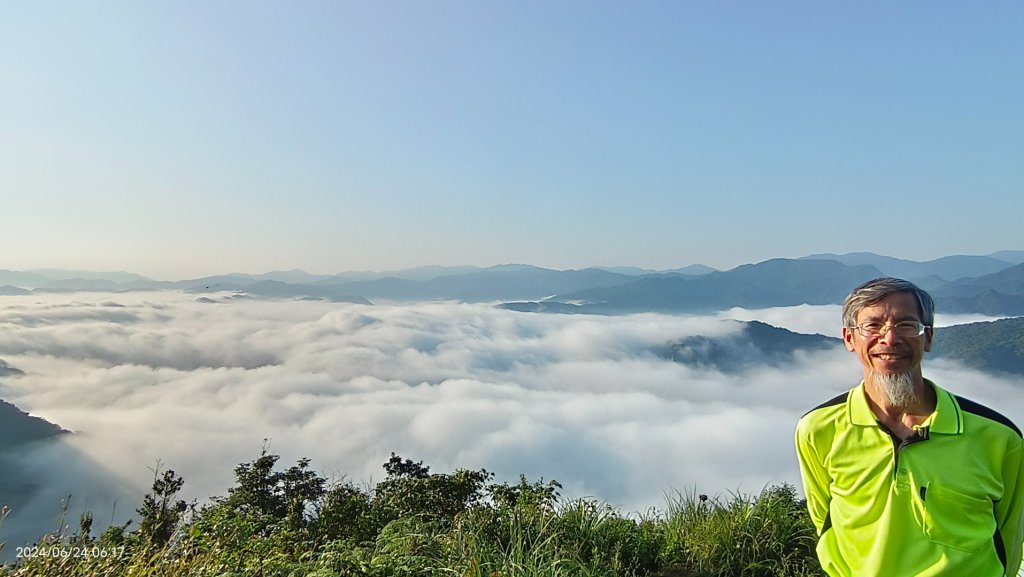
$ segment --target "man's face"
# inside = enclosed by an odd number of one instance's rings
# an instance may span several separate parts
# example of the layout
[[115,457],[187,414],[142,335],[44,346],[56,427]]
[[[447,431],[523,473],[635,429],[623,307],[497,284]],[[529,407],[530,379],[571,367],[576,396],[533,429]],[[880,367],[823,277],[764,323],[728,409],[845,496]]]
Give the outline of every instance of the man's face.
[[880,335],[865,337],[855,328],[843,327],[843,337],[847,349],[856,353],[864,368],[865,379],[872,373],[885,374],[909,373],[920,376],[920,366],[925,352],[930,351],[932,338],[932,329],[926,329],[923,335],[912,337],[901,337],[891,330],[891,326],[902,321],[921,321],[918,302],[912,293],[902,292],[889,295],[876,303],[862,309],[858,314],[856,320],[857,325],[867,322],[877,322],[887,324],[886,332]]

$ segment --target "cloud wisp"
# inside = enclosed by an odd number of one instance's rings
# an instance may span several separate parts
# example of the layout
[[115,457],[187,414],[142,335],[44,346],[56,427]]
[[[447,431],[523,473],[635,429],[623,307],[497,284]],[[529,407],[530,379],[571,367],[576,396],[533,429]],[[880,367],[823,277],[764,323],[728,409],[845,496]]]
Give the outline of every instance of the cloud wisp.
[[[201,499],[226,493],[234,465],[256,457],[265,438],[285,464],[305,455],[317,470],[367,482],[379,480],[390,451],[427,463],[436,471],[483,467],[512,482],[521,474],[562,481],[567,496],[593,496],[632,512],[663,506],[666,491],[696,488],[704,492],[757,491],[767,484],[799,482],[791,442],[795,420],[806,410],[856,383],[860,372],[856,360],[843,349],[796,355],[790,364],[729,374],[674,363],[653,353],[670,341],[691,335],[725,336],[740,328],[726,318],[756,318],[776,325],[811,329],[839,316],[833,307],[798,307],[700,317],[647,314],[612,316],[524,314],[477,304],[429,303],[377,306],[311,301],[266,301],[214,295],[211,304],[177,292],[6,297],[0,317],[0,358],[25,373],[0,379],[0,397],[77,433],[66,443],[138,492],[121,496],[135,509],[158,461],[184,476],[187,496]],[[956,392],[989,404],[1021,423],[1024,404],[1007,393],[1021,384],[979,375],[947,362],[925,371]]]

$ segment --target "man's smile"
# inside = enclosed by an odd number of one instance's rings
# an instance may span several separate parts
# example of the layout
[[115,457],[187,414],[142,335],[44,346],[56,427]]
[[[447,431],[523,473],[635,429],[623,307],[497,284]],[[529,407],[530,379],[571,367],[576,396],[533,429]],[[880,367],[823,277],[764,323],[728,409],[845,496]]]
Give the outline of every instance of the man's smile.
[[905,353],[893,351],[887,351],[883,352],[875,352],[871,353],[872,356],[884,360],[895,360],[905,358],[908,356]]

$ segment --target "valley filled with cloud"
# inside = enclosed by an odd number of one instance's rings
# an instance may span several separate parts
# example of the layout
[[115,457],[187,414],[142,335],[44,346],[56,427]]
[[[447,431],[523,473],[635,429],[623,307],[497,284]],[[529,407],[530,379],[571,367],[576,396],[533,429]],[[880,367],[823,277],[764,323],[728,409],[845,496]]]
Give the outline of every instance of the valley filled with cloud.
[[[729,311],[707,316],[644,314],[613,316],[524,314],[487,305],[440,302],[372,306],[311,300],[259,300],[229,292],[204,295],[164,292],[41,294],[1,297],[0,359],[21,372],[0,376],[0,398],[75,433],[48,443],[37,443],[5,457],[31,478],[46,479],[25,502],[5,503],[13,511],[0,532],[0,540],[33,539],[59,522],[61,497],[94,511],[97,523],[119,522],[134,513],[159,464],[185,477],[184,496],[201,500],[227,492],[235,465],[256,458],[265,441],[286,466],[305,456],[319,472],[369,484],[384,477],[381,466],[393,451],[443,472],[459,468],[487,468],[500,480],[516,481],[519,474],[561,481],[565,497],[593,496],[629,512],[664,507],[666,492],[695,490],[703,493],[756,492],[768,484],[799,483],[792,443],[794,423],[808,409],[857,383],[861,373],[856,358],[841,347],[797,355],[781,364],[730,371],[683,365],[656,353],[668,343],[694,334],[721,338],[741,330],[736,320],[758,320],[799,332],[838,336],[840,309],[836,305]],[[950,390],[993,407],[1020,424],[1024,421],[1020,379],[982,375],[949,361],[926,361],[924,374]],[[939,317],[940,324],[976,321],[985,316]]]

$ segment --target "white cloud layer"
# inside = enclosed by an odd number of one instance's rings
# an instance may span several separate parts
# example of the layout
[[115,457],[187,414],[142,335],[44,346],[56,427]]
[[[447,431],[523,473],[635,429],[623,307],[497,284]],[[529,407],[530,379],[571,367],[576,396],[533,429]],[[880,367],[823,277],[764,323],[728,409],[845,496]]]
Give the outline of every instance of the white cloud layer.
[[[854,357],[842,349],[797,356],[790,365],[731,374],[692,368],[661,359],[652,352],[671,340],[695,334],[726,335],[739,327],[726,319],[756,319],[802,332],[838,335],[838,307],[797,307],[759,311],[732,310],[712,317],[659,315],[599,316],[523,314],[476,304],[433,303],[375,306],[309,301],[260,301],[216,295],[214,304],[180,293],[152,293],[49,295],[0,298],[0,358],[26,373],[0,381],[0,397],[77,433],[68,441],[79,463],[70,465],[68,447],[35,454],[33,467],[65,458],[61,467],[99,467],[132,488],[95,489],[83,478],[65,476],[55,494],[87,491],[100,523],[108,513],[105,500],[120,496],[119,513],[128,514],[138,505],[157,461],[183,475],[188,498],[225,494],[236,464],[256,458],[265,437],[286,466],[306,455],[321,474],[344,474],[358,482],[379,480],[390,451],[424,462],[440,473],[457,467],[489,469],[502,480],[516,481],[519,474],[562,481],[565,496],[594,496],[631,512],[664,506],[664,494],[675,489],[712,493],[755,492],[767,484],[799,482],[791,440],[795,422],[803,412],[855,384],[861,372]],[[928,363],[925,373],[942,385],[1024,422],[1019,381],[984,376],[949,363]]]

